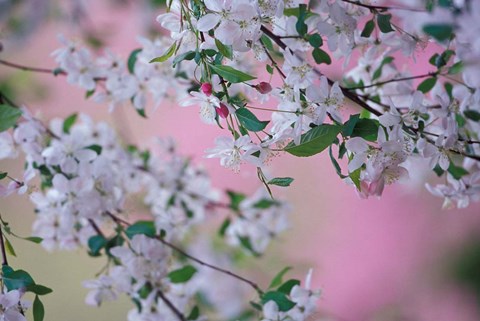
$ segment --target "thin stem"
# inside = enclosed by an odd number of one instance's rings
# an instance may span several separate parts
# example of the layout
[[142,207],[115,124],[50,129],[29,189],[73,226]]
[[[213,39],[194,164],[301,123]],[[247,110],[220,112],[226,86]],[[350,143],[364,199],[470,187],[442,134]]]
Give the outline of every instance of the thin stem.
[[90,224],[97,234],[103,237],[105,237],[103,233],[99,227],[95,222],[93,219],[88,219],[88,220]]
[[8,262],[6,252],[4,238],[3,232],[3,228],[1,226],[0,228],[0,244],[2,256],[2,265],[4,266],[8,266]]
[[349,0],[341,0],[341,1],[355,5],[366,8],[372,11],[376,11],[379,10],[383,11],[392,10],[401,10],[417,12],[425,12],[425,10],[414,8],[401,7],[389,6],[384,6],[372,5],[364,4],[359,1]]
[[157,294],[173,313],[177,316],[179,320],[184,321],[188,320],[186,318],[178,309],[164,294],[161,290],[157,290]]
[[390,80],[379,82],[363,86],[351,87],[345,89],[349,90],[366,89],[368,88],[381,86],[390,83],[404,81],[417,79],[429,77],[434,77],[438,75],[438,73],[436,72],[431,72],[429,73],[420,75],[405,77],[392,79]]
[[[26,71],[30,71],[34,72],[43,73],[54,74],[54,69],[41,68],[26,66],[18,64],[3,60],[0,59],[0,64],[2,64],[9,67]],[[66,72],[59,70],[58,74],[61,74],[66,75]]]
[[272,64],[277,71],[281,76],[284,80],[286,77],[286,76],[282,70],[279,67],[276,61],[275,61],[266,47],[263,40],[261,39],[260,38],[260,43],[261,43],[264,50],[266,54],[270,60]]

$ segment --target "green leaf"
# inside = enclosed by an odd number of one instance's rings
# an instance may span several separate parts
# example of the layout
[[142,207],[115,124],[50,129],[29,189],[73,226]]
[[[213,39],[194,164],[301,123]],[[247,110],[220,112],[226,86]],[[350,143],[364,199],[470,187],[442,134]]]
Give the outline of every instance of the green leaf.
[[425,94],[426,93],[427,93],[431,90],[432,90],[435,85],[437,81],[437,78],[434,77],[426,79],[419,84],[417,88],[417,90],[418,90]]
[[369,20],[365,25],[365,26],[361,34],[361,37],[369,38],[374,30],[375,26],[375,24],[374,20]]
[[39,244],[43,241],[43,238],[39,237],[31,236],[32,237],[27,237],[23,239],[34,243]]
[[45,312],[43,304],[37,295],[34,300],[33,305],[33,317],[34,321],[43,321],[44,319]]
[[232,59],[233,57],[233,51],[232,46],[228,45],[224,45],[222,42],[217,39],[215,39],[215,42],[216,46],[220,52],[223,56],[229,59]]
[[147,118],[145,111],[145,109],[139,109],[135,108],[135,109],[137,113],[137,114],[144,118]]
[[462,167],[458,166],[457,166],[451,162],[450,163],[449,167],[447,170],[454,178],[458,180],[462,177],[469,174],[469,172]]
[[360,179],[361,172],[361,168],[358,168],[358,169],[350,173],[349,174],[350,179],[352,180],[356,187],[359,192],[361,190]]
[[308,27],[305,22],[307,15],[306,16],[307,6],[304,4],[300,4],[298,8],[299,9],[297,22],[296,23],[296,29],[299,35],[303,37],[304,36],[306,35],[308,31]]
[[287,145],[284,150],[289,153],[296,156],[301,157],[305,157],[312,156],[321,152],[331,145],[341,131],[342,127],[334,125],[329,125],[325,124],[313,128],[301,136],[300,144],[296,145],[292,141]]
[[377,120],[363,118],[359,118],[356,122],[352,132],[350,136],[353,137],[361,137],[365,139],[365,140],[372,141],[372,142],[376,141],[378,133],[379,123]]
[[194,51],[188,51],[186,52],[181,54],[175,57],[172,63],[173,67],[174,67],[180,62],[184,60],[188,60],[189,61],[195,58],[196,54],[196,52]]
[[197,271],[197,269],[190,265],[188,265],[184,267],[171,272],[167,275],[172,283],[184,283],[190,280]]
[[253,205],[254,208],[261,209],[265,209],[269,208],[274,205],[278,204],[277,201],[276,201],[272,199],[267,199],[265,198],[260,200]]
[[377,14],[377,22],[378,26],[382,33],[386,33],[393,32],[394,30],[392,27],[390,20],[391,20],[392,16],[391,14],[387,14],[385,15],[381,14]]
[[85,99],[87,99],[91,97],[95,92],[95,89],[91,89],[93,90],[88,90],[85,94]]
[[2,267],[3,273],[3,281],[5,285],[9,291],[16,289],[21,289],[26,288],[31,285],[36,284],[32,278],[29,273],[23,270],[18,270],[14,271],[10,267],[6,266],[8,268]]
[[223,222],[219,230],[219,235],[223,237],[224,236],[227,229],[231,223],[231,222],[230,218],[226,218]]
[[134,69],[137,58],[137,55],[143,50],[139,48],[132,51],[128,58],[127,62],[127,66],[130,73],[133,74],[134,74]]
[[284,275],[293,268],[291,267],[285,267],[273,278],[268,288],[270,288],[268,289],[274,288],[282,284]]
[[100,250],[107,244],[107,240],[104,236],[100,235],[94,235],[88,239],[88,245],[90,252],[91,256],[97,256],[100,254]]
[[4,104],[0,104],[0,132],[1,132],[5,131],[14,126],[22,114],[21,110]]
[[63,123],[63,132],[67,134],[71,133],[70,132],[71,127],[75,124],[78,115],[76,114],[78,113],[74,113],[66,118]]
[[168,60],[174,53],[176,49],[176,42],[174,42],[167,50],[163,55],[155,58],[149,61],[151,62],[148,63],[163,62],[164,62]]
[[346,176],[341,173],[341,168],[337,161],[334,157],[332,151],[332,144],[329,148],[329,154],[331,161],[335,168],[337,175],[342,179],[346,177]]
[[194,306],[187,318],[187,320],[196,320],[198,319],[200,315],[200,311],[198,307],[199,306]]
[[270,185],[274,185],[278,186],[287,187],[292,183],[294,179],[290,177],[277,177],[279,178],[274,178],[269,181],[268,184]]
[[138,221],[127,228],[125,232],[128,238],[131,239],[136,235],[139,234],[143,234],[150,237],[154,237],[156,234],[156,230],[155,225],[153,221]]
[[237,109],[235,113],[238,119],[243,126],[250,131],[256,132],[261,131],[268,125],[269,121],[260,121],[251,111],[246,108],[242,107],[242,108]]
[[33,285],[29,285],[27,288],[27,291],[30,292],[34,293],[37,295],[46,295],[53,292],[53,290],[52,289],[42,285],[34,284]]
[[7,252],[8,253],[13,256],[16,257],[16,254],[14,249],[10,241],[6,238],[4,238],[5,242],[5,248]]
[[212,70],[214,72],[229,82],[234,83],[238,83],[256,79],[254,76],[247,74],[232,67],[224,65],[215,65],[209,64],[209,66]]
[[245,199],[246,199],[246,195],[232,191],[226,191],[226,192],[229,197],[230,201],[230,208],[235,211],[238,211],[240,203]]
[[273,51],[274,49],[273,44],[270,38],[267,36],[263,34],[262,34],[261,38],[260,38],[263,43],[265,46],[269,51]]
[[8,172],[0,172],[0,180],[1,180],[8,176]]
[[316,63],[319,64],[326,63],[324,64],[330,65],[332,61],[331,60],[330,56],[323,50],[319,48],[315,48],[312,52],[312,55]]
[[102,153],[102,146],[95,144],[91,145],[88,146],[84,148],[86,149],[89,149],[93,151],[99,155]]
[[464,113],[465,117],[474,121],[480,121],[480,112],[477,112],[479,111],[468,109],[470,110],[465,110]]
[[254,249],[249,237],[245,237],[239,236],[240,243],[242,247],[249,251],[252,255],[256,257],[260,256],[260,253],[256,252]]
[[463,61],[458,61],[458,62],[454,64],[449,68],[448,73],[448,74],[452,75],[457,74],[463,71],[464,66]]
[[309,36],[308,40],[311,46],[315,48],[318,48],[322,46],[323,44],[323,40],[320,34],[316,33],[310,36]]
[[357,123],[360,118],[360,114],[353,114],[355,115],[351,115],[348,121],[344,123],[342,131],[342,134],[345,136],[351,136],[355,127]]
[[437,24],[428,24],[423,26],[423,31],[437,40],[441,42],[450,39],[453,33],[453,26],[449,24],[435,23]]
[[288,295],[291,291],[292,288],[296,285],[300,285],[300,281],[295,279],[290,279],[281,285],[277,290],[279,292],[280,292],[284,293]]
[[382,61],[380,65],[375,71],[372,77],[372,81],[373,81],[381,77],[383,69],[384,66],[393,62],[394,58],[395,57],[387,56]]
[[285,293],[280,292],[276,291],[270,291],[262,295],[261,301],[264,306],[268,301],[274,301],[277,305],[280,311],[284,312],[288,311],[293,308],[296,304],[288,299]]
[[274,71],[273,67],[272,66],[267,64],[266,67],[267,72],[272,75],[273,75]]

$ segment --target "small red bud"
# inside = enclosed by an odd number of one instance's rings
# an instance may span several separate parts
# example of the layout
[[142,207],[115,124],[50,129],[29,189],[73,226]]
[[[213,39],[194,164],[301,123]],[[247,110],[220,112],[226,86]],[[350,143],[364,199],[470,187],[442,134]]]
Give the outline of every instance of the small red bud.
[[224,103],[220,103],[220,107],[217,107],[215,108],[218,115],[223,118],[225,119],[229,115],[229,111],[227,106]]
[[253,87],[262,94],[266,94],[272,91],[272,86],[267,82],[261,82]]
[[212,93],[212,85],[209,83],[202,83],[200,88],[203,93],[208,96],[210,96]]

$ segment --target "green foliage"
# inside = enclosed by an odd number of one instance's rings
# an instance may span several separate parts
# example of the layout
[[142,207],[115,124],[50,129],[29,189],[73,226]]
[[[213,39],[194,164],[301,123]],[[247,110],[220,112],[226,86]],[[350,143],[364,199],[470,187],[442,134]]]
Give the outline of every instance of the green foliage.
[[374,72],[372,77],[372,81],[373,81],[381,77],[383,69],[384,66],[393,62],[395,57],[387,56],[382,61],[380,65]]
[[279,292],[286,293],[284,294],[288,294],[290,293],[292,288],[297,285],[300,285],[300,281],[295,279],[290,279],[282,284],[277,290]]
[[226,191],[227,194],[230,200],[230,208],[235,211],[239,211],[239,206],[242,201],[246,198],[246,195],[232,191]]
[[297,31],[299,35],[303,37],[307,34],[308,30],[308,26],[306,25],[305,20],[307,16],[307,6],[304,4],[300,4],[298,8],[298,15],[297,17],[298,19],[295,26]]
[[84,148],[86,149],[89,149],[93,151],[99,155],[102,153],[102,146],[95,144],[91,145],[88,146]]
[[242,107],[242,108],[237,109],[235,113],[238,119],[242,125],[243,126],[250,131],[256,132],[261,131],[266,128],[267,124],[268,126],[269,121],[260,121],[251,111],[246,108]]
[[199,306],[194,306],[191,311],[187,318],[187,320],[196,320],[198,319],[200,315],[200,311],[198,307]]
[[462,177],[469,174],[469,172],[462,167],[458,166],[457,166],[452,162],[450,162],[449,168],[446,170],[457,180],[458,180]]
[[160,62],[164,62],[168,60],[175,52],[176,48],[176,42],[174,42],[166,51],[163,55],[155,58],[150,61],[150,63]]
[[215,39],[215,42],[216,46],[221,54],[225,57],[229,59],[232,59],[233,57],[233,51],[232,46],[228,45],[224,45],[222,42],[217,39]]
[[285,267],[273,278],[269,286],[269,289],[271,289],[281,285],[283,282],[283,278],[286,273],[292,269],[292,267]]
[[329,65],[333,62],[328,54],[328,53],[323,50],[319,48],[316,48],[312,51],[312,55],[316,63],[319,64],[325,63],[325,64]]
[[224,236],[227,229],[231,223],[231,222],[230,218],[226,218],[223,222],[220,228],[218,234],[219,232],[219,235],[223,237]]
[[363,30],[361,34],[361,37],[369,38],[374,30],[375,28],[375,23],[373,19],[371,20],[369,20],[365,25]]
[[197,271],[198,270],[194,267],[190,265],[187,265],[179,269],[173,271],[168,274],[168,277],[172,283],[184,283],[190,280]]
[[382,33],[387,33],[392,32],[395,30],[392,28],[391,21],[392,15],[390,14],[377,14],[377,23],[379,28]]
[[323,44],[323,40],[320,34],[316,33],[314,34],[309,36],[308,39],[309,42],[312,47],[317,48],[321,47]]
[[262,295],[261,300],[261,301],[264,306],[267,302],[272,301],[274,301],[277,305],[280,311],[284,312],[288,311],[294,307],[295,303],[288,299],[285,293],[277,291],[269,291]]
[[137,55],[143,50],[139,48],[132,51],[128,58],[127,62],[127,66],[130,73],[133,74],[134,74],[134,69],[137,58]]
[[437,81],[437,78],[435,77],[430,77],[432,78],[428,78],[423,81],[418,85],[417,90],[418,90],[425,94],[426,93],[427,93],[431,90],[432,90],[435,85]]
[[212,71],[214,72],[223,78],[227,81],[233,83],[239,83],[255,79],[257,78],[253,76],[245,73],[232,67],[224,65],[218,65],[208,64]]
[[287,187],[292,183],[294,179],[289,177],[277,177],[279,178],[274,178],[269,181],[268,182],[269,185],[274,185],[278,186]]
[[77,119],[78,115],[79,114],[75,113],[66,118],[63,123],[63,127],[62,128],[64,133],[69,134],[70,132],[71,127],[74,125]]
[[240,243],[241,246],[254,256],[256,257],[260,256],[260,253],[256,252],[253,247],[249,238],[247,237],[239,237]]
[[480,121],[480,112],[479,112],[475,110],[467,109],[469,110],[465,110],[464,113],[465,117],[467,117],[469,119],[477,122]]
[[33,315],[34,321],[43,321],[44,319],[45,312],[43,304],[37,295],[34,300],[33,305]]
[[104,236],[100,235],[96,235],[89,238],[88,243],[89,251],[89,255],[94,256],[99,256],[100,254],[101,249],[104,248],[107,243],[107,240]]
[[439,23],[436,23],[432,24],[428,24],[424,26],[423,27],[423,31],[430,36],[441,42],[448,40],[452,37],[453,33],[454,30],[452,25],[448,24]]
[[334,141],[340,132],[342,127],[334,125],[323,124],[323,125],[318,126],[311,129],[307,132],[302,135],[300,142],[297,146],[292,141],[287,145],[284,150],[289,153],[296,156],[301,157],[307,157],[312,156],[321,152],[331,145]]
[[342,132],[344,136],[361,137],[366,140],[371,141],[376,141],[378,133],[379,124],[380,123],[376,120],[365,118],[360,118],[360,115],[356,114],[351,116],[350,116],[349,120],[344,124]]
[[0,180],[1,180],[8,176],[8,173],[6,172],[0,172]]
[[156,233],[156,230],[155,225],[153,221],[138,221],[128,227],[125,231],[126,234],[129,239],[132,239],[135,235],[139,234],[143,234],[149,237],[155,237]]
[[197,53],[194,51],[188,51],[186,52],[181,54],[175,57],[172,63],[173,68],[174,67],[179,63],[184,60],[185,60],[189,61],[194,59]]
[[21,110],[4,104],[0,104],[0,132],[1,132],[5,131],[14,126],[22,114]]

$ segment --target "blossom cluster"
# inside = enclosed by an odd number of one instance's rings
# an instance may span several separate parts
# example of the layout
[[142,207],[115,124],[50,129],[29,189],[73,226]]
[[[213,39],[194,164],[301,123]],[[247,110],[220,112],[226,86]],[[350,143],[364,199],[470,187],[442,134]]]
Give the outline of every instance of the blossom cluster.
[[[285,152],[302,157],[311,156],[329,148],[333,165],[341,178],[355,187],[361,197],[381,196],[385,186],[406,178],[413,169],[407,165],[418,158],[438,175],[446,177],[447,185],[426,186],[434,194],[445,198],[445,206],[464,207],[480,198],[479,151],[479,134],[480,108],[478,102],[477,41],[471,41],[475,28],[469,27],[480,11],[477,3],[411,1],[397,5],[364,3],[355,1],[323,1],[308,6],[299,1],[258,1],[254,0],[228,1],[207,0],[188,4],[181,1],[171,1],[168,13],[160,14],[156,20],[170,33],[173,44],[164,54],[153,60],[153,64],[196,65],[197,71],[186,76],[197,84],[197,90],[190,91],[190,98],[178,98],[183,106],[199,105],[201,118],[206,124],[217,124],[230,132],[231,137],[219,137],[216,141],[217,146],[207,151],[207,157],[218,157],[223,166],[238,172],[242,163],[249,162],[261,169],[275,156]],[[332,58],[343,60],[342,71],[344,78],[335,81],[318,67],[332,64]],[[430,72],[418,74],[407,64],[414,65],[420,55],[430,60]],[[353,114],[346,107],[348,100],[363,108],[362,114]],[[339,160],[347,156],[348,172],[343,175]],[[256,114],[263,115],[270,111],[270,120],[259,120]],[[331,148],[336,145],[339,152],[335,158]],[[262,67],[252,68],[255,60]],[[431,57],[426,57],[427,52],[435,52]]]
[[[133,51],[126,63],[110,52],[99,58],[92,57],[88,49],[62,38],[65,47],[53,52],[59,67],[55,72],[66,74],[68,80],[83,88],[99,102],[109,101],[112,107],[130,100],[141,115],[145,116],[147,93],[151,93],[156,106],[168,95],[184,106],[200,106],[200,117],[203,122],[228,129],[231,135],[216,138],[216,147],[207,150],[207,157],[219,158],[222,165],[238,173],[242,163],[250,163],[262,170],[276,156],[283,152],[303,157],[311,156],[337,144],[339,152],[332,162],[340,177],[354,186],[361,197],[381,196],[385,186],[408,177],[412,160],[423,159],[438,176],[445,176],[447,185],[426,186],[435,195],[445,198],[444,206],[464,207],[479,199],[479,101],[476,56],[480,50],[478,44],[469,40],[474,32],[468,27],[480,12],[479,5],[453,2],[425,5],[422,0],[396,6],[365,4],[353,1],[323,1],[316,5],[308,6],[298,1],[267,1],[245,0],[235,2],[211,0],[189,4],[176,0],[169,2],[167,12],[159,15],[157,21],[171,35],[151,41],[141,38],[142,48]],[[418,56],[431,48],[436,52],[430,57],[431,71],[417,76],[406,64],[416,62]],[[332,57],[343,60],[344,79],[334,81],[315,65],[332,64]],[[362,114],[351,114],[347,120],[347,98],[365,110]],[[393,162],[380,160],[375,150],[384,155],[392,153],[383,146],[397,145]],[[348,167],[348,173],[342,174],[338,161],[345,156],[356,161]],[[257,80],[265,77],[255,68],[259,64],[265,66],[269,79]],[[260,120],[254,113],[270,111],[270,120]],[[351,68],[352,56],[359,53],[361,56]]]

